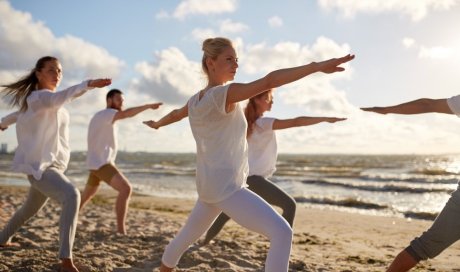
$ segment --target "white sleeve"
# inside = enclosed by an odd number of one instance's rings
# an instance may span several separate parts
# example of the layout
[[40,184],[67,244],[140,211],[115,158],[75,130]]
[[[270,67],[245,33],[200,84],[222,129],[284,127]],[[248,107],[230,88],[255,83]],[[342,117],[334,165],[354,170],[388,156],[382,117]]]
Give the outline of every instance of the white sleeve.
[[458,95],[447,99],[447,103],[449,107],[452,111],[455,114],[460,117],[460,95]]
[[7,127],[17,122],[17,118],[18,118],[20,112],[18,111],[16,111],[2,118],[0,124],[1,127]]
[[32,93],[27,100],[28,107],[35,111],[36,111],[42,108],[56,107],[60,107],[66,103],[70,102],[76,97],[80,96],[88,90],[93,88],[88,87],[88,81],[84,81],[84,82],[61,91],[55,92],[46,92]]
[[216,108],[217,108],[219,112],[223,114],[227,114],[226,109],[226,105],[227,93],[229,86],[230,85],[226,85],[224,86],[219,86],[215,87],[211,90],[212,99]]
[[273,130],[273,124],[275,120],[275,118],[265,117],[261,117],[256,120],[256,124],[265,131],[266,130]]
[[109,124],[112,124],[113,122],[114,117],[117,112],[116,110],[112,109],[106,109],[103,114],[102,121]]

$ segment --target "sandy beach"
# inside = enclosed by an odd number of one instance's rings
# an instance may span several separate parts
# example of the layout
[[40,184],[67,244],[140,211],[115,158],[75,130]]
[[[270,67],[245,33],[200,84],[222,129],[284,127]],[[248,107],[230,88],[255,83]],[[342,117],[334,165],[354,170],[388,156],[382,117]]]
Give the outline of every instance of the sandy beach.
[[[122,236],[115,233],[115,216],[113,210],[114,192],[106,191],[99,193],[80,215],[74,249],[74,256],[77,267],[83,272],[92,271],[157,271],[164,248],[184,222],[194,202],[189,200],[133,195],[127,220],[128,236]],[[294,239],[289,271],[383,271],[392,259],[414,236],[418,235],[430,225],[430,221],[378,216],[363,215],[344,212],[299,207],[294,227]],[[263,265],[269,243],[263,236],[245,230],[232,222],[227,225],[214,242],[206,246],[193,245],[183,256],[176,271],[263,271]],[[60,209],[52,199],[41,212],[22,227],[12,241],[20,243],[21,248],[0,248],[0,271],[58,271],[58,217]],[[0,227],[2,227],[24,200],[27,193],[28,187],[0,186]],[[460,271],[460,243],[456,243],[435,259],[420,263],[414,271]]]

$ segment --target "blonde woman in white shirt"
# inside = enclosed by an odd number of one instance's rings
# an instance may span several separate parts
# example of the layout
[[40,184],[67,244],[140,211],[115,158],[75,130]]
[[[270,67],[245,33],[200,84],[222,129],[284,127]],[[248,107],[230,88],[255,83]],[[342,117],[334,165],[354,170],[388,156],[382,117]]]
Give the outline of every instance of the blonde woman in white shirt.
[[332,73],[345,70],[340,65],[353,59],[354,55],[348,55],[341,58],[275,71],[260,79],[249,83],[239,83],[225,84],[234,79],[238,66],[238,61],[235,50],[230,40],[223,38],[210,38],[203,42],[202,68],[208,78],[207,86],[190,98],[185,106],[170,113],[157,122],[151,121],[144,122],[151,127],[157,128],[180,120],[188,116],[197,147],[197,161],[196,180],[198,199],[186,223],[173,240],[168,244],[162,257],[161,272],[172,271],[187,248],[207,230],[220,213],[224,212],[239,224],[265,236],[270,240],[270,247],[265,264],[265,271],[287,272],[292,239],[292,230],[288,223],[267,203],[261,198],[246,188],[245,182],[248,174],[248,158],[246,136],[247,125],[242,108],[238,102],[248,99],[266,90],[295,81],[315,72]]
[[62,262],[61,271],[78,272],[72,261],[72,249],[75,235],[80,197],[79,191],[70,182],[64,174],[68,164],[70,156],[68,128],[69,114],[62,106],[93,88],[99,88],[110,85],[111,79],[100,79],[84,81],[80,84],[58,92],[55,91],[62,78],[62,66],[56,58],[48,56],[38,60],[34,69],[28,74],[16,82],[1,86],[4,87],[3,94],[10,99],[10,105],[19,107],[19,111],[4,118],[0,125],[1,129],[6,129],[10,124],[16,123],[16,131],[18,143],[13,162],[13,170],[26,174],[31,185],[28,196],[24,204],[16,212],[0,233],[0,246],[21,246],[11,242],[13,235],[23,224],[37,213],[46,203],[49,198],[57,200],[62,208],[59,225],[59,257]]
[[[282,209],[282,215],[292,228],[294,220],[296,208],[296,202],[291,196],[268,179],[276,172],[276,163],[278,154],[275,130],[285,129],[295,127],[308,126],[324,122],[334,123],[345,120],[345,118],[325,117],[309,117],[303,116],[290,119],[279,119],[263,117],[264,112],[271,110],[273,102],[272,90],[268,90],[260,94],[249,99],[248,103],[244,111],[248,126],[247,132],[248,150],[249,175],[247,181],[248,189],[252,191],[269,203]],[[230,218],[222,212],[207,232],[203,244],[209,243],[220,231]]]

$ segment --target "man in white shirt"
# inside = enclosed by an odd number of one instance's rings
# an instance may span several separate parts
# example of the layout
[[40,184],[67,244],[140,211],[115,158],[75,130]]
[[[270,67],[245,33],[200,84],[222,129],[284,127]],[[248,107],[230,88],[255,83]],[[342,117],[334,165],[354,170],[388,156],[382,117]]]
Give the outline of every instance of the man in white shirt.
[[158,103],[148,104],[123,110],[122,108],[124,99],[121,91],[117,89],[112,89],[106,95],[107,108],[96,113],[90,122],[88,132],[88,140],[87,165],[90,171],[87,183],[81,197],[80,211],[85,205],[96,193],[99,187],[101,181],[105,181],[113,188],[118,191],[118,196],[115,205],[115,209],[117,220],[117,231],[122,234],[126,234],[125,223],[129,200],[132,189],[130,182],[115,165],[115,161],[117,152],[117,130],[116,121],[134,116],[148,109],[156,109],[163,103]]

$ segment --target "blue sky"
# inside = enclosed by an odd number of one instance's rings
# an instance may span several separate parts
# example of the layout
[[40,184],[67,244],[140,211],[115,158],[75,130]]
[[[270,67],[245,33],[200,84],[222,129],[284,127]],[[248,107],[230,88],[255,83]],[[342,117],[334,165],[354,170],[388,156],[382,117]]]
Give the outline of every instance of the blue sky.
[[[25,0],[13,1],[0,0],[0,83],[12,81],[33,67],[36,60],[43,55],[55,55],[61,60],[64,70],[63,88],[89,78],[113,77],[113,87],[122,89],[126,95],[126,107],[152,102],[161,101],[165,103],[161,110],[145,112],[134,118],[119,122],[119,141],[121,149],[129,151],[193,152],[195,147],[187,120],[156,131],[141,125],[142,120],[157,119],[174,108],[183,105],[190,96],[205,85],[205,78],[200,71],[201,43],[204,38],[212,36],[227,36],[235,42],[240,61],[240,67],[235,81],[246,82],[256,79],[272,70],[317,61],[350,53],[356,54],[356,59],[346,67],[348,71],[335,75],[312,75],[294,84],[281,87],[276,91],[273,110],[265,115],[280,118],[289,118],[303,115],[349,117],[345,122],[290,129],[278,132],[279,152],[292,153],[458,153],[460,149],[460,120],[454,116],[435,114],[426,114],[414,116],[384,116],[358,111],[361,106],[389,105],[423,97],[446,98],[460,93],[460,79],[458,66],[460,59],[460,40],[459,29],[460,4],[458,0],[431,0],[409,1],[388,0],[346,1],[332,0],[302,1],[298,0],[274,1],[203,0],[159,1],[138,0],[129,2],[120,0],[76,1]],[[105,89],[91,92],[66,106],[71,114],[71,147],[75,150],[85,150],[87,126],[92,115],[104,107]],[[8,143],[10,150],[16,146],[15,131],[13,127],[0,133],[0,142]],[[0,104],[0,117],[11,111],[5,104]]]

